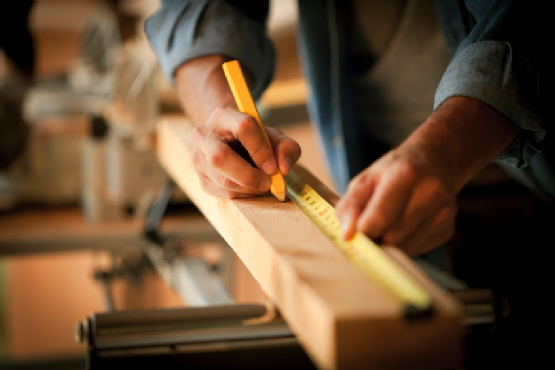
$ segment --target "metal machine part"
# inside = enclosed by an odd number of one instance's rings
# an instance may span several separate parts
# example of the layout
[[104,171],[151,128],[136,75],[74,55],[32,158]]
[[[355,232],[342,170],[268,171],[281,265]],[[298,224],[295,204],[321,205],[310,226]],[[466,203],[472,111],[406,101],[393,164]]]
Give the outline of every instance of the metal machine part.
[[144,367],[154,366],[168,368],[206,369],[227,368],[256,369],[316,369],[284,321],[274,309],[260,304],[226,305],[197,308],[193,307],[160,310],[128,311],[94,314],[77,325],[75,335],[77,342],[87,346],[86,357],[87,369],[112,369],[137,366]]
[[35,122],[52,115],[81,114],[100,114],[113,97],[117,78],[121,72],[116,67],[121,54],[121,42],[117,16],[109,6],[99,3],[94,9],[90,15],[81,40],[79,55],[63,79],[51,79],[34,84],[27,94],[24,103],[24,115],[27,121]]
[[103,221],[123,219],[130,216],[137,218],[145,217],[149,206],[157,190],[168,178],[158,162],[154,153],[150,150],[143,150],[135,146],[132,137],[119,135],[111,131],[105,138],[88,138],[83,142],[81,167],[82,177],[81,204],[85,218],[90,221]]
[[[12,118],[3,126],[2,109],[0,105],[0,131],[10,130],[10,144],[0,149],[0,208],[8,209],[22,203],[73,204],[80,202],[86,219],[91,222],[121,220],[133,216],[137,218],[143,217],[157,187],[168,178],[152,151],[154,125],[159,113],[159,103],[156,80],[158,67],[145,38],[138,37],[122,44],[117,14],[109,5],[99,3],[93,7],[84,31],[78,57],[63,76],[34,82],[22,92],[20,117],[25,121],[19,124]],[[99,120],[103,120],[108,130],[99,134],[95,129]],[[90,125],[92,133],[88,136],[86,128]],[[10,163],[5,172],[1,167]],[[26,136],[26,145],[22,147],[22,141]]]
[[[202,258],[194,258],[176,254],[171,249],[171,245],[166,238],[161,236],[158,229],[176,186],[173,180],[169,180],[161,186],[154,200],[151,205],[145,221],[145,239],[147,243],[143,247],[144,253],[152,265],[168,286],[175,290],[189,306],[204,306],[230,304],[234,303],[222,278],[228,281],[232,279],[230,275],[233,258],[229,246],[222,245],[221,261],[216,265],[212,265]],[[227,273],[221,274],[222,267]]]

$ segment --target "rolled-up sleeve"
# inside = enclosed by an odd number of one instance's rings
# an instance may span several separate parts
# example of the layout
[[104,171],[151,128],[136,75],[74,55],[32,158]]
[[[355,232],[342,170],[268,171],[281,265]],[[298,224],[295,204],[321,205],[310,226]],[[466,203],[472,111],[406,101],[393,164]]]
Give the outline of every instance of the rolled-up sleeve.
[[[523,130],[516,140],[496,159],[518,168],[526,166],[535,154],[541,151],[546,134],[554,131],[553,111],[549,106],[550,94],[548,86],[551,80],[542,60],[542,51],[535,48],[537,38],[542,33],[533,27],[523,30],[514,24],[524,23],[526,27],[530,11],[519,15],[518,11],[519,7],[508,5],[509,1],[500,6],[491,0],[489,9],[484,3],[476,9],[472,9],[478,22],[468,37],[464,40],[447,69],[436,91],[434,109],[438,108],[444,101],[454,96],[466,96],[480,100],[495,108]],[[527,39],[530,44],[526,45]]]
[[238,60],[246,67],[253,77],[254,83],[252,90],[254,98],[259,97],[272,79],[275,62],[275,53],[272,43],[265,33],[265,25],[252,19],[235,7],[222,1],[194,0],[190,1],[165,1],[157,12],[147,19],[145,26],[145,30],[150,43],[156,55],[163,74],[173,83],[176,69],[187,61],[203,56],[219,54]]

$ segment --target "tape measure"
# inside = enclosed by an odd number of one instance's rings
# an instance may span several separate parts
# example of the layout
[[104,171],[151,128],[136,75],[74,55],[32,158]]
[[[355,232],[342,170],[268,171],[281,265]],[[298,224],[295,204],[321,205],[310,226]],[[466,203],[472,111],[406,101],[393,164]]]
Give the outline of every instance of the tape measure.
[[[350,241],[343,240],[341,233],[341,224],[335,213],[335,209],[297,175],[292,171],[284,180],[280,172],[272,177],[272,192],[278,199],[285,201],[285,191],[289,197],[334,243],[364,274],[379,284],[396,299],[404,305],[404,313],[406,318],[420,317],[428,315],[432,312],[432,302],[428,294],[417,284],[374,243],[363,234],[358,231]],[[240,110],[254,117],[257,121],[267,142],[271,146],[238,62],[237,60],[223,63],[223,69],[237,104]]]
[[292,170],[285,178],[288,196],[319,228],[365,275],[377,283],[392,296],[404,305],[404,315],[408,318],[427,316],[432,313],[432,302],[429,294],[412,279],[394,262],[386,255],[380,247],[361,232],[356,232],[355,236],[349,241],[344,240],[341,233],[341,223],[336,214],[335,209],[312,188],[307,184]]

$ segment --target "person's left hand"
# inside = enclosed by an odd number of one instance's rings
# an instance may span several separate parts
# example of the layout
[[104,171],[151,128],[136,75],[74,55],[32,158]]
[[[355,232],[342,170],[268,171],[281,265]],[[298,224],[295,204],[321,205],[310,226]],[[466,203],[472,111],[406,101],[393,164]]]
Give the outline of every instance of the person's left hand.
[[450,183],[449,178],[439,171],[436,164],[417,146],[402,146],[385,155],[353,179],[350,183],[345,195],[335,208],[343,225],[344,237],[348,241],[358,229],[372,239],[378,242],[397,246],[410,255],[416,255],[430,250],[448,240],[453,235],[456,210],[456,191]]
[[522,130],[496,109],[481,101],[468,97],[456,96],[448,99],[396,149],[385,155],[352,180],[343,199],[336,205],[337,213],[343,225],[345,239],[350,239],[357,229],[376,241],[396,245],[412,256],[428,251],[448,240],[454,232],[456,209],[456,196],[466,182],[510,145]]

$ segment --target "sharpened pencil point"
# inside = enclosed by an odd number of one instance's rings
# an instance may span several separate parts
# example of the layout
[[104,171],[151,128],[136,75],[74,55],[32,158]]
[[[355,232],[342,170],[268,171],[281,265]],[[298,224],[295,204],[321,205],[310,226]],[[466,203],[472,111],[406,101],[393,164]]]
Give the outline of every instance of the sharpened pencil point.
[[283,203],[286,199],[286,191],[287,191],[286,187],[285,180],[282,174],[279,172],[272,176],[272,184],[270,189],[272,193],[277,198]]
[[279,192],[274,194],[276,198],[280,200],[281,202],[285,202],[287,198],[285,192]]

